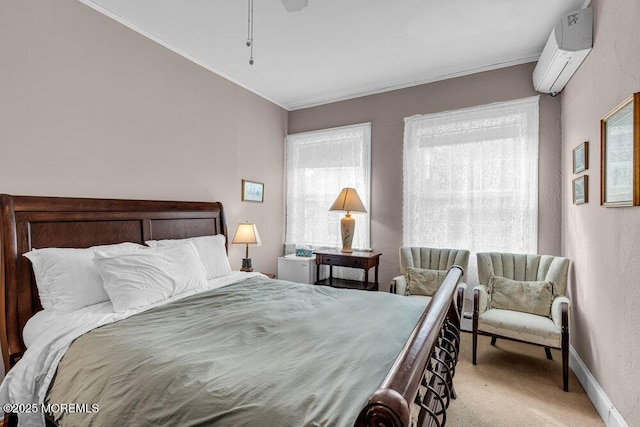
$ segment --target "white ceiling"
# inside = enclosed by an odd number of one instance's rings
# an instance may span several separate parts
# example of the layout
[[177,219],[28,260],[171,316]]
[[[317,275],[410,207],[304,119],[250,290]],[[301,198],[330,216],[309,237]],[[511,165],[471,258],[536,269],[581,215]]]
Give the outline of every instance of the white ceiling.
[[288,13],[279,0],[256,0],[254,6],[254,65],[249,65],[249,49],[246,45],[248,9],[246,0],[79,0],[184,56],[289,110],[297,109],[486,70],[537,60],[553,26],[563,13],[588,5],[588,0],[309,0],[309,6],[299,12]]

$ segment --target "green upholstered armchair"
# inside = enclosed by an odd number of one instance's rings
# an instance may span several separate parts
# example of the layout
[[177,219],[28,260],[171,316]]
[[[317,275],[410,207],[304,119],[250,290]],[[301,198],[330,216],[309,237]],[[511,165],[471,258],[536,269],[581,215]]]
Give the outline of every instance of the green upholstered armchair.
[[[405,296],[408,285],[407,273],[409,268],[414,268],[445,271],[449,270],[452,266],[457,265],[463,269],[463,274],[460,280],[456,297],[456,302],[459,314],[461,315],[466,287],[465,279],[470,253],[468,250],[455,249],[446,249],[422,247],[401,247],[399,251],[401,275],[393,278],[391,283],[390,292]],[[409,295],[413,298],[424,299],[426,304],[431,299],[432,295]]]
[[495,345],[497,337],[534,344],[544,347],[548,359],[552,359],[550,348],[561,349],[563,369],[563,389],[568,392],[568,374],[569,328],[568,313],[570,301],[565,295],[566,291],[568,270],[570,262],[568,258],[546,255],[502,253],[477,253],[479,285],[474,288],[473,328],[473,365],[477,364],[477,334],[492,336],[491,344]]

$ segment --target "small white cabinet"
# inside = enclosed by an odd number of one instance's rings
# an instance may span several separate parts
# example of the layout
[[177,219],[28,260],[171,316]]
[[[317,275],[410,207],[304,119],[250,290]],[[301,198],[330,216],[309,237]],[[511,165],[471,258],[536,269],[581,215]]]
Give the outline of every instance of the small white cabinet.
[[[316,270],[315,255],[311,257],[300,257],[293,255],[289,255],[278,258],[278,271],[277,278],[280,280],[292,281],[292,282],[313,284],[316,280]],[[321,266],[321,276],[325,276],[325,266]]]

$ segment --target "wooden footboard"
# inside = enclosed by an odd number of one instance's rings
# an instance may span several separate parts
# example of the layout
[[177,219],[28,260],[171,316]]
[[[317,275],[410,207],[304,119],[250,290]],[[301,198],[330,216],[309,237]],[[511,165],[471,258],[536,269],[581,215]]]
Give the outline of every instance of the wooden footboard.
[[460,317],[453,298],[463,271],[460,266],[453,266],[449,271],[443,283],[430,302],[397,359],[378,390],[370,397],[367,404],[362,410],[356,422],[356,426],[386,427],[431,426],[443,427],[446,422],[446,410],[451,399],[456,397],[452,381],[457,363],[460,339]]

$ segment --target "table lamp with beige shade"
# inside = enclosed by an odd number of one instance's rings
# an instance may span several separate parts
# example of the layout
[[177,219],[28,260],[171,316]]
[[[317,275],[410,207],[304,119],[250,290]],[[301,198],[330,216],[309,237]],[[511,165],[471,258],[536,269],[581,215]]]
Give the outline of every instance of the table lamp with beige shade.
[[349,253],[353,252],[351,248],[355,229],[355,219],[351,217],[351,213],[365,213],[367,212],[355,188],[344,187],[329,210],[332,211],[344,211],[346,212],[345,216],[341,219],[342,248],[342,252]]
[[261,246],[261,242],[256,225],[252,223],[247,222],[239,224],[231,244],[246,244],[246,251],[245,258],[243,258],[241,271],[249,272],[253,271],[251,260],[249,257],[249,244]]

